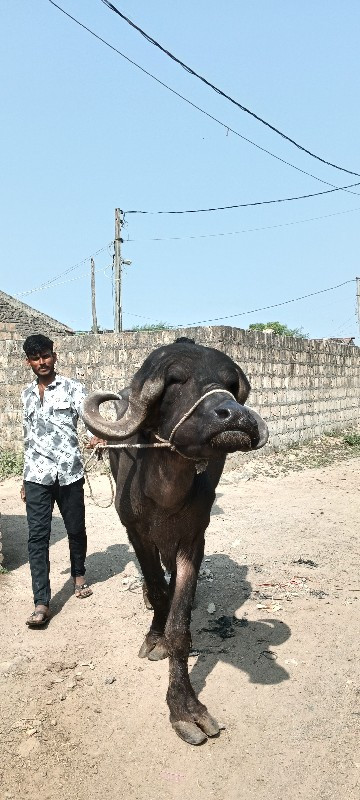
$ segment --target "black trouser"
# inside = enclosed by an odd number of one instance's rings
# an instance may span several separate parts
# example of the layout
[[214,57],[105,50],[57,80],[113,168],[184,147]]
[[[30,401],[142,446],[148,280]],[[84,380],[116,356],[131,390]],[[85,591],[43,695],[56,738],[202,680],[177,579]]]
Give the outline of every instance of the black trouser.
[[72,577],[85,575],[85,561],[87,546],[85,523],[84,486],[84,478],[65,486],[61,486],[58,481],[51,485],[44,485],[25,481],[26,506],[29,534],[28,545],[29,559],[35,605],[40,604],[48,605],[51,597],[50,580],[49,546],[53,506],[56,501],[63,519],[68,536]]

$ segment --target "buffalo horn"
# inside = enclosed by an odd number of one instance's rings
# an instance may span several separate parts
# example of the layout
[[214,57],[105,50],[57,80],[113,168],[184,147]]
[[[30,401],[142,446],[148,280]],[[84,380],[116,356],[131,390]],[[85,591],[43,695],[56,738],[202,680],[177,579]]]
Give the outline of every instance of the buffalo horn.
[[[95,391],[84,398],[82,410],[82,418],[87,428],[97,436],[101,438],[121,441],[131,436],[140,428],[146,417],[150,406],[157,400],[163,390],[165,380],[160,375],[155,378],[146,380],[141,388],[135,390],[133,386],[124,390],[124,396],[109,392]],[[122,413],[115,422],[107,420],[99,413],[99,407],[104,401],[116,401],[117,414]]]
[[[131,394],[128,402],[120,395],[109,392],[95,391],[86,396],[83,403],[81,416],[87,428],[94,434],[102,439],[121,440],[130,436],[139,428],[146,415],[146,408],[131,401]],[[100,414],[99,406],[106,401],[115,401],[115,405],[118,417],[121,414],[120,418],[115,421],[108,420]]]

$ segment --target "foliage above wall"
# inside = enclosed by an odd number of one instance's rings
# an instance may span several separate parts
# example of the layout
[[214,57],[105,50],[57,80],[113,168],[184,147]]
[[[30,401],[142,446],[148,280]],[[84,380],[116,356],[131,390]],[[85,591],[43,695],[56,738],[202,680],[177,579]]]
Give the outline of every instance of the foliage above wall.
[[290,336],[304,339],[308,338],[308,334],[304,333],[303,328],[299,328],[291,329],[285,324],[283,324],[277,321],[262,323],[254,323],[249,325],[249,330],[256,330],[265,332],[272,331],[274,334],[284,336]]
[[167,330],[171,327],[166,323],[161,321],[160,322],[152,324],[147,324],[140,326],[135,326],[130,330],[135,331],[152,331],[163,330]]

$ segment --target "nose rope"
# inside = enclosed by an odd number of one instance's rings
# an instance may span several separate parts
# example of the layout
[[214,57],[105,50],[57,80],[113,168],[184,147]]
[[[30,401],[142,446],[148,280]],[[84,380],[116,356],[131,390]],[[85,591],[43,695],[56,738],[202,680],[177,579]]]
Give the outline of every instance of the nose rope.
[[207,392],[199,398],[189,410],[189,411],[185,413],[178,423],[174,427],[169,437],[169,442],[171,443],[174,436],[180,425],[190,417],[193,412],[204,399],[209,396],[215,393],[220,393],[229,395],[233,399],[235,399],[232,393],[226,390],[220,389],[212,389]]
[[173,443],[174,436],[179,427],[185,422],[204,399],[213,394],[218,393],[226,394],[235,399],[233,394],[227,390],[216,388],[207,392],[198,399],[193,405],[181,418],[172,430],[168,439],[164,439],[157,434],[154,434],[158,441],[153,443],[137,443],[133,444],[129,443],[124,443],[100,445],[96,445],[84,466],[85,472],[89,463],[99,450],[114,449],[131,449],[168,448],[177,453],[184,459],[194,461],[196,470],[198,474],[204,471],[207,466],[207,460],[186,456],[177,449]]

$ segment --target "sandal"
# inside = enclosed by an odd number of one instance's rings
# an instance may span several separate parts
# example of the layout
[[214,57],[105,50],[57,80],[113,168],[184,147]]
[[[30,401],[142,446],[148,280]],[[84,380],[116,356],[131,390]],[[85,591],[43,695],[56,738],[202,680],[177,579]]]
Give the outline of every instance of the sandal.
[[44,626],[50,619],[50,612],[48,608],[45,610],[34,610],[30,616],[26,621],[26,625],[33,628],[40,627]]
[[74,593],[77,598],[82,599],[90,596],[94,593],[93,592],[90,587],[85,581],[83,584],[74,584]]

